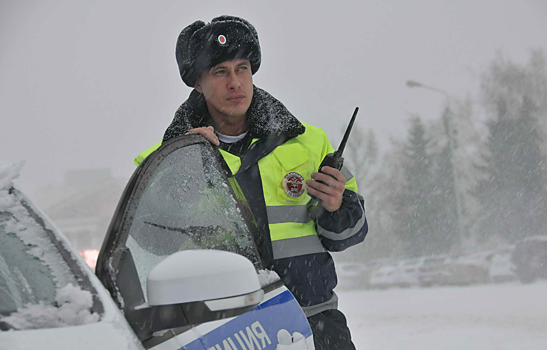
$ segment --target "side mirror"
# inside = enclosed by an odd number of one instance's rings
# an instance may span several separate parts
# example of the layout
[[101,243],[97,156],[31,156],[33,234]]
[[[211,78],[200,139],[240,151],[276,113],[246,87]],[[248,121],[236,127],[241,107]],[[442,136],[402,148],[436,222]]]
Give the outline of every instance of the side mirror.
[[199,324],[216,320],[238,316],[253,309],[263,300],[264,292],[261,288],[255,268],[251,261],[244,257],[230,252],[211,250],[189,250],[175,253],[165,259],[152,269],[147,278],[148,305],[144,305],[126,313],[128,321],[141,341],[150,338],[154,332],[169,329]]
[[256,271],[251,261],[240,255],[231,252],[212,250],[190,250],[174,253],[154,267],[147,277],[147,286],[148,302],[149,306],[155,306],[190,303],[202,301],[213,311],[218,311],[257,305],[262,301],[264,294],[261,288]]

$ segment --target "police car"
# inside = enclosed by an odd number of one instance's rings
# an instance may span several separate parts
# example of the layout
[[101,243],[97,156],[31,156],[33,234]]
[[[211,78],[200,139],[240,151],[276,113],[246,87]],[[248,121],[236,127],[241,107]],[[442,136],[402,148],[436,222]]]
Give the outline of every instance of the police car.
[[[62,314],[64,289],[73,286],[93,300],[81,309],[86,322],[60,323],[40,328],[42,336],[38,337],[35,329],[14,322],[29,304],[22,302],[2,313],[0,343],[13,345],[10,349],[37,347],[93,349],[201,349],[205,350],[290,349],[314,349],[312,333],[304,313],[292,295],[274,273],[265,269],[259,253],[262,248],[248,212],[236,197],[221,165],[219,153],[200,135],[191,135],[165,143],[142,162],[129,181],[116,210],[97,261],[96,273],[102,284],[92,275],[79,255],[38,209],[32,206],[49,234],[54,248],[64,252],[45,262],[47,271],[52,260],[62,260],[79,272],[73,279],[52,291],[53,297],[42,299],[40,295],[34,299],[42,307],[56,309],[55,313]],[[41,260],[39,254],[31,254],[31,258]],[[111,341],[113,333],[118,334],[115,342]],[[31,203],[26,199],[21,199],[21,203]]]

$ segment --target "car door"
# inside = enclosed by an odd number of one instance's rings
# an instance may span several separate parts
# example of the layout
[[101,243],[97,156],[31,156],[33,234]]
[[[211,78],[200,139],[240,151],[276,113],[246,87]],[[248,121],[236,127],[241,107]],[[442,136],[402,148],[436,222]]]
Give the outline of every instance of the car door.
[[[116,210],[102,246],[97,263],[96,272],[146,348],[163,349],[272,349],[288,346],[292,349],[313,349],[313,338],[306,318],[297,302],[274,273],[265,269],[259,252],[264,250],[263,242],[244,206],[236,198],[227,178],[220,152],[200,135],[189,135],[171,141],[161,146],[140,164],[129,181]],[[192,322],[187,312],[167,327],[152,326],[165,311],[154,312],[148,303],[147,276],[162,261],[180,251],[205,250],[227,251],[243,256],[251,261],[265,282],[261,283],[265,298],[258,306],[213,312],[202,304],[212,299],[212,288],[200,291],[201,298],[192,305]],[[191,263],[179,269],[200,269]],[[216,288],[222,289],[228,286],[218,284]]]

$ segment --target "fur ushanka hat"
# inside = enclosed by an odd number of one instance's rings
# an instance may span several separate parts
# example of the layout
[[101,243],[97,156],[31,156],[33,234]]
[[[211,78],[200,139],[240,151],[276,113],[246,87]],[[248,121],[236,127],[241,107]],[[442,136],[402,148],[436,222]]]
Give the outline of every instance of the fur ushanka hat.
[[250,59],[252,75],[259,69],[261,61],[261,54],[258,35],[254,27],[247,21],[237,17],[227,15],[214,18],[208,25],[202,21],[197,21],[184,28],[178,38],[176,48],[176,57],[182,79],[188,87],[194,87],[197,77],[204,71],[222,62],[235,59]]

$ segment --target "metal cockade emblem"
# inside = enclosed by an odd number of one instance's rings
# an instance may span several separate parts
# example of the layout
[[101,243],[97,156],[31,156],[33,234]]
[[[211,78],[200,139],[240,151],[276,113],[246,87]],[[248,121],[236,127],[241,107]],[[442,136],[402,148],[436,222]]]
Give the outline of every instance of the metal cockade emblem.
[[218,40],[219,44],[224,45],[227,43],[227,40],[225,36],[223,35],[219,35],[217,39],[217,42]]
[[283,188],[286,194],[291,197],[295,198],[299,197],[303,194],[305,189],[304,178],[299,174],[295,172],[287,173],[283,179]]

